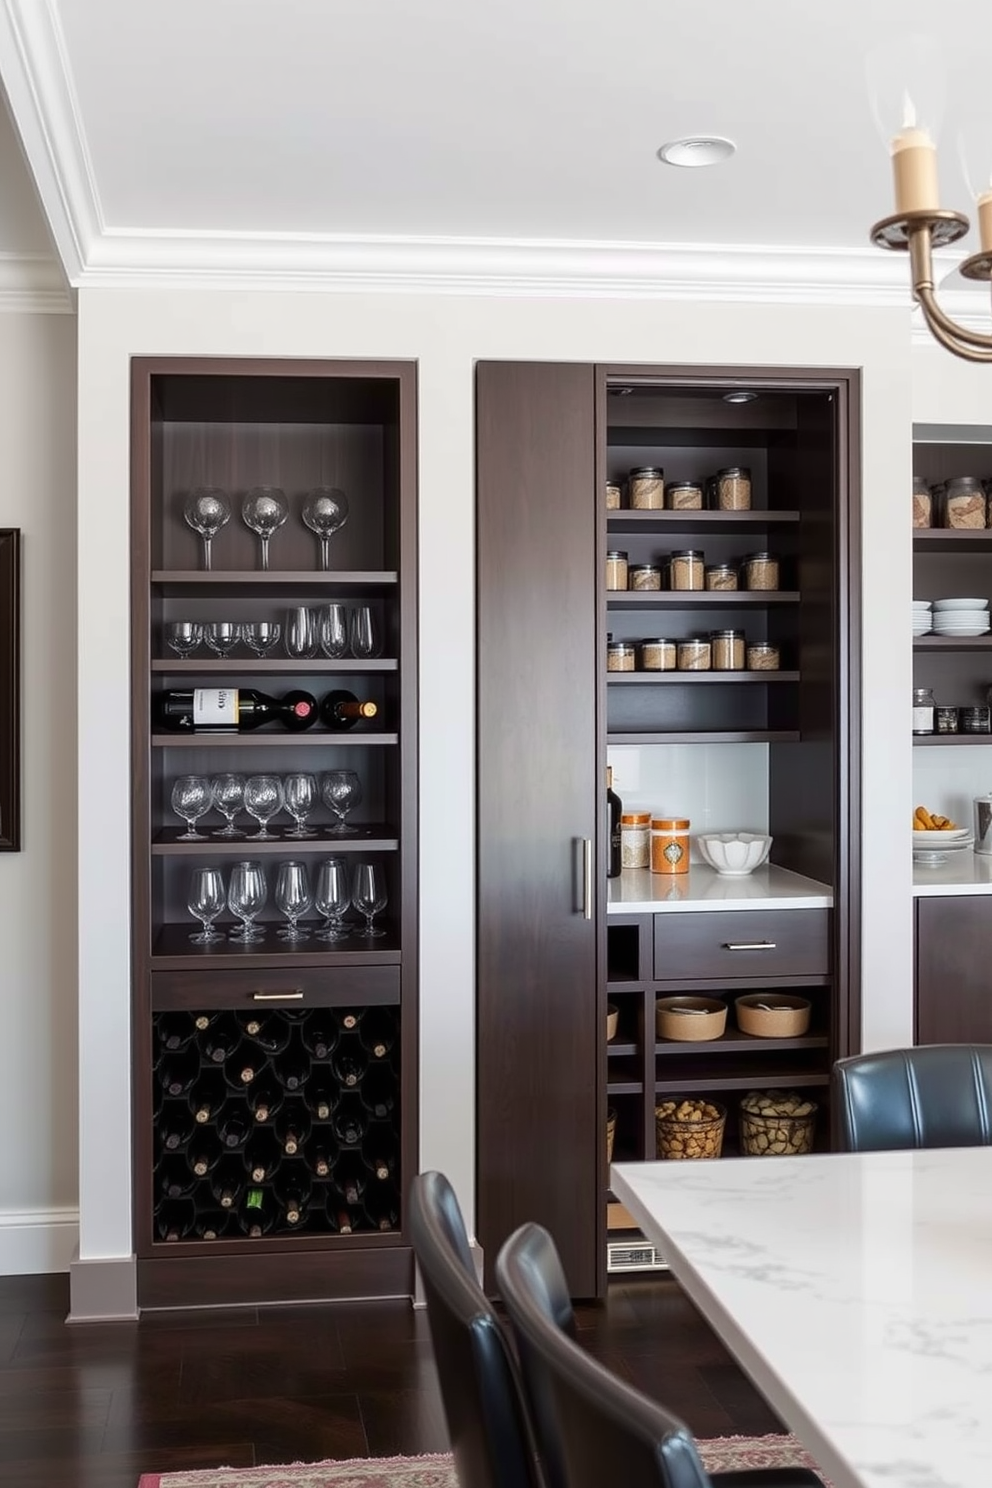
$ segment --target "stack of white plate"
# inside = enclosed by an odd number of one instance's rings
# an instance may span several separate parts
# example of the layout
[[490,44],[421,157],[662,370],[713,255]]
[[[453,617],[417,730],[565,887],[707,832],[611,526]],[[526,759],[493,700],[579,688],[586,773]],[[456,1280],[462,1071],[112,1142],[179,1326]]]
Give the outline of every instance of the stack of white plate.
[[966,637],[983,635],[990,631],[989,600],[973,598],[949,598],[933,601],[933,629],[936,634],[949,637]]
[[931,600],[913,600],[912,605],[913,633],[914,637],[926,634],[931,630],[932,623]]
[[972,849],[974,841],[973,831],[967,828],[958,828],[953,830],[936,831],[913,830],[913,857],[915,862],[922,866],[938,866],[948,860],[948,855]]

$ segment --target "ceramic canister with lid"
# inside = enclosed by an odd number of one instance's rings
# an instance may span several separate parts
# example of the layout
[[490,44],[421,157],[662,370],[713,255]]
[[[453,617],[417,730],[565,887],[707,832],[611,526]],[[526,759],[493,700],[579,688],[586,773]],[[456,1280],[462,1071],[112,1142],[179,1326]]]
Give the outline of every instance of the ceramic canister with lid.
[[650,859],[650,813],[644,812],[621,813],[621,859],[622,869],[648,868]]
[[668,816],[651,818],[651,859],[650,866],[653,873],[672,875],[688,873],[689,867],[690,844],[689,837],[690,821],[686,819]]

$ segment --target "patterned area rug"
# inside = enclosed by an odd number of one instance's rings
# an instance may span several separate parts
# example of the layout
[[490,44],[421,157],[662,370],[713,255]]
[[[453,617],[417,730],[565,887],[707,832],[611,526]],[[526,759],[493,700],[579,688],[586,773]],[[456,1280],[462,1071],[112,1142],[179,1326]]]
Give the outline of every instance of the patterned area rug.
[[[137,1488],[459,1488],[450,1455],[356,1459],[244,1469],[218,1468],[212,1470],[143,1475]],[[725,1437],[702,1440],[698,1443],[703,1462],[711,1472],[737,1469],[801,1466],[816,1470],[816,1464],[794,1438],[785,1434],[756,1437]]]

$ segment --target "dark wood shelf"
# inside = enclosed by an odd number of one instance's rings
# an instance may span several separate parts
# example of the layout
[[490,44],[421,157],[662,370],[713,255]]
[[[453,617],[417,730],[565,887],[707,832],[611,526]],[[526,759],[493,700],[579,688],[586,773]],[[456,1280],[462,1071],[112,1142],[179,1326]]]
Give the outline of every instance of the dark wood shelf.
[[829,1047],[828,1035],[806,1035],[797,1037],[767,1038],[744,1034],[735,1028],[712,1040],[696,1041],[689,1046],[686,1041],[658,1040],[655,1045],[655,1052],[658,1057],[677,1056],[682,1057],[694,1049],[708,1048],[723,1054],[751,1053],[756,1052]]
[[801,672],[784,670],[772,671],[707,671],[672,670],[663,672],[606,673],[607,686],[654,685],[667,685],[687,683],[691,685],[710,684],[728,684],[795,683],[801,680]]
[[801,598],[800,592],[791,590],[759,591],[689,591],[651,590],[647,591],[613,590],[606,594],[608,611],[648,608],[695,608],[757,606],[798,603]]
[[695,1092],[713,1092],[723,1090],[746,1090],[753,1087],[770,1088],[829,1087],[830,1071],[792,1071],[786,1066],[754,1066],[746,1071],[736,1070],[720,1074],[716,1068],[711,1075],[688,1075],[673,1079],[658,1080],[655,1084],[655,1094],[670,1095]]
[[607,532],[624,532],[633,533],[656,529],[660,532],[690,532],[702,529],[714,532],[728,532],[799,523],[800,517],[798,510],[752,510],[733,512],[707,510],[685,511],[651,510],[645,511],[624,509],[607,512]]
[[936,552],[958,552],[970,550],[978,552],[992,552],[992,530],[988,529],[961,530],[947,529],[913,529],[913,551]]
[[638,1045],[633,1042],[623,1042],[614,1040],[607,1043],[607,1054],[609,1058],[635,1055],[638,1051]]
[[987,746],[992,744],[992,732],[983,734],[941,734],[921,736],[914,736],[912,742],[914,747],[955,746]]
[[[321,927],[322,920],[309,918],[301,922],[311,929],[311,937],[295,948],[277,937],[277,932],[285,922],[265,921],[261,927],[266,931],[265,940],[244,945],[226,939],[206,947],[191,944],[188,936],[198,928],[193,920],[162,925],[154,937],[150,965],[152,970],[177,970],[192,966],[200,968],[208,964],[218,969],[250,968],[256,970],[296,967],[329,969],[344,966],[397,965],[402,961],[395,926],[387,919],[376,919],[388,933],[382,938],[366,941],[354,934],[340,942],[315,941],[312,931]],[[232,922],[225,920],[218,927],[225,932],[236,927]]]
[[[399,846],[398,832],[387,824],[354,822],[359,833],[343,835],[332,834],[327,824],[316,824],[314,828],[320,835],[310,838],[296,838],[288,836],[289,827],[283,824],[269,825],[270,832],[278,834],[274,841],[258,841],[250,828],[244,837],[237,838],[211,837],[203,842],[179,841],[182,827],[161,828],[152,839],[151,853],[158,856],[215,856],[243,858],[248,851],[253,856],[297,854],[301,855],[347,852],[396,851]],[[213,826],[199,828],[203,832],[213,832]]]
[[634,1079],[612,1081],[608,1077],[606,1091],[608,1096],[629,1095],[641,1094],[644,1089],[643,1081]]
[[610,732],[607,736],[607,745],[675,743],[738,743],[799,742],[802,736],[798,730],[719,730],[699,731],[688,730],[680,731],[624,732]]
[[201,595],[211,589],[225,589],[236,586],[240,597],[252,597],[260,593],[271,594],[274,589],[311,590],[325,598],[332,592],[360,592],[373,588],[395,586],[399,580],[396,570],[311,571],[291,570],[172,570],[158,569],[151,572],[151,584],[176,597],[194,593]]
[[159,673],[213,674],[222,672],[226,677],[235,678],[238,674],[275,673],[305,673],[327,675],[347,673],[395,672],[399,668],[396,658],[352,659],[329,660],[323,657],[299,660],[287,658],[191,658],[185,659],[156,659],[151,662],[151,671]]
[[286,731],[240,733],[220,731],[153,733],[150,741],[152,748],[211,748],[222,747],[226,749],[261,748],[311,748],[379,746],[397,745],[398,733],[310,730],[297,733]]
[[940,636],[926,636],[914,638],[913,651],[953,651],[992,650],[992,634],[986,634],[981,636],[956,638]]

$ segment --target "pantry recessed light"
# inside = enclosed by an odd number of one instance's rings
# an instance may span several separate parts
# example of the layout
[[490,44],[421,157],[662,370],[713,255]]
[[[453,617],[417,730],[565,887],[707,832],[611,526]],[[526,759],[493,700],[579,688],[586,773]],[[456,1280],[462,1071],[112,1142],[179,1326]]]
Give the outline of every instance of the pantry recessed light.
[[756,400],[758,395],[754,391],[742,390],[738,390],[723,394],[723,400],[731,404],[743,404]]
[[683,138],[668,142],[658,149],[657,155],[665,163],[682,168],[702,168],[716,165],[730,158],[736,152],[736,145],[727,138],[715,136],[697,136]]

